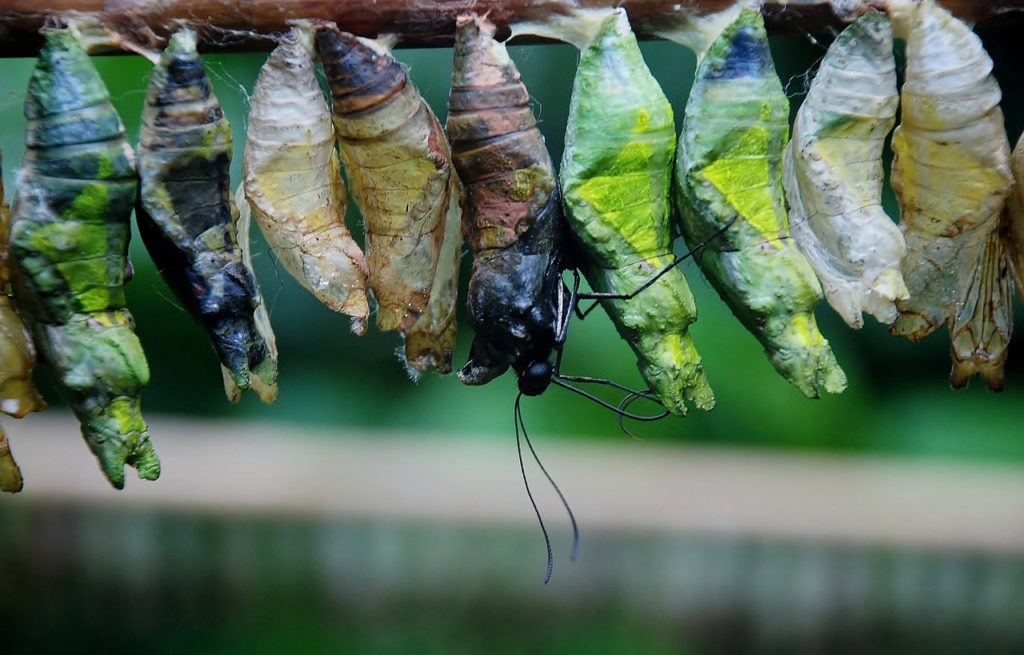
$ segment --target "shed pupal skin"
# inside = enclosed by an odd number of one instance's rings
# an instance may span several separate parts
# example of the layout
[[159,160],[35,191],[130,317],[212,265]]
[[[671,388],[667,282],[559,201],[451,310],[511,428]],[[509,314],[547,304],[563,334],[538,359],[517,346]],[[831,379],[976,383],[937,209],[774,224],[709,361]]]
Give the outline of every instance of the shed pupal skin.
[[138,154],[141,189],[137,211],[141,236],[165,281],[195,320],[207,330],[223,368],[226,395],[235,403],[243,390],[253,390],[265,402],[273,402],[277,395],[277,352],[266,309],[249,261],[248,229],[242,230],[228,184],[232,141],[230,127],[213,92],[196,47],[196,33],[186,29],[174,34],[152,74],[143,115]]
[[[8,262],[9,252],[9,211],[5,200],[2,179],[0,179],[0,412],[19,418],[32,411],[41,411],[45,406],[32,381],[31,374],[36,362],[36,352],[30,333],[19,315],[9,294],[10,271]],[[12,456],[2,425],[0,425],[0,491],[16,493],[24,487],[21,472]]]
[[290,274],[328,308],[351,316],[353,332],[364,334],[369,311],[366,287],[367,266],[362,252],[344,223],[348,197],[341,174],[330,110],[315,76],[312,35],[308,29],[295,27],[283,37],[262,68],[251,95],[244,160],[244,194],[261,229],[278,260]]
[[[675,136],[672,107],[645,64],[623,9],[606,11],[582,52],[574,83],[560,177],[568,221],[585,254],[584,273],[594,291],[624,295],[634,292],[674,261],[670,223],[671,206],[670,195]],[[695,303],[683,273],[674,267],[632,299],[600,301],[619,332],[635,352],[640,373],[666,409],[677,415],[686,415],[688,403],[705,410],[714,407],[714,397],[688,328],[698,318]]]
[[80,423],[83,436],[113,487],[123,488],[125,464],[135,467],[141,479],[156,480],[161,467],[141,414],[140,395],[149,380],[148,366],[126,305],[124,284],[131,275],[127,254],[130,231],[129,218],[137,191],[134,157],[124,137],[124,129],[100,77],[71,29],[48,30],[38,63],[31,76],[25,108],[27,122],[26,149],[17,185],[10,238],[12,277],[18,308],[32,329],[41,358],[53,368],[56,381]]
[[807,96],[797,114],[784,160],[784,184],[790,208],[789,215],[792,235],[819,278],[827,300],[848,325],[859,330],[863,325],[862,311],[870,313],[887,326],[899,315],[894,301],[910,298],[901,273],[901,261],[907,251],[901,231],[882,209],[881,196],[884,177],[881,158],[885,139],[894,125],[898,101],[892,31],[888,18],[871,8],[862,17],[842,31],[825,56]]
[[[972,305],[973,312],[961,312],[974,319],[969,331],[964,331],[967,343],[961,350],[974,357],[962,357],[965,363],[956,365],[957,345],[953,343],[953,373],[963,369],[961,379],[965,386],[974,373],[982,375],[990,388],[997,391],[1002,389],[1002,374],[1009,352],[1010,338],[1013,331],[1013,294],[1016,281],[1017,296],[1024,300],[1024,173],[1024,136],[1014,146],[1009,168],[1015,178],[1001,214],[996,238],[989,236],[981,264],[975,274],[974,287],[990,286],[967,296]],[[955,388],[957,381],[949,380]]]
[[405,339],[404,359],[413,378],[430,367],[442,373],[450,372],[455,342],[457,287],[461,242],[460,183],[452,171],[450,149],[436,117],[410,81],[407,72],[380,44],[339,31],[333,24],[321,24],[315,30],[315,43],[331,90],[334,121],[352,197],[363,215],[366,232],[365,250],[370,284],[377,302],[377,327],[382,330],[400,330]]
[[897,302],[900,313],[891,333],[918,341],[946,323],[950,326],[953,362],[951,385],[961,388],[973,374],[981,374],[992,389],[1002,388],[1002,371],[1010,335],[1011,311],[1000,244],[991,236],[999,228],[1000,214],[1012,184],[1008,146],[1000,104],[1001,92],[991,73],[992,62],[971,28],[929,0],[893,8],[894,29],[906,42],[906,80],[902,89],[902,120],[893,137],[892,185],[898,198],[907,251],[902,270],[911,298]]
[[3,184],[0,179],[0,412],[19,419],[30,412],[42,410],[45,406],[32,381],[32,372],[36,363],[36,350],[29,330],[20,316],[10,294],[10,275],[9,252],[10,218],[9,209],[5,201]]
[[1011,159],[1011,169],[1014,179],[1014,183],[1006,202],[1002,234],[1011,273],[1016,284],[1016,293],[1024,302],[1024,135],[1022,135],[1013,149]]
[[973,375],[980,375],[992,391],[1002,391],[1004,384],[1003,374],[1013,325],[1013,291],[1006,251],[1001,232],[998,228],[988,235],[978,266],[972,273],[960,308],[950,324],[952,367],[949,382],[954,389],[965,388]]
[[691,246],[708,242],[696,258],[703,271],[733,312],[760,341],[776,370],[808,397],[817,398],[821,392],[840,393],[847,382],[828,343],[817,328],[812,308],[822,296],[822,289],[809,263],[791,239],[782,183],[782,157],[788,137],[789,104],[773,66],[763,21],[759,10],[744,8],[713,43],[700,61],[685,112],[676,159],[675,195],[684,237]]
[[529,103],[529,94],[504,46],[493,38],[495,26],[477,16],[462,16],[457,19],[452,82],[447,127],[455,168],[464,184],[463,231],[474,253],[467,303],[474,336],[469,360],[457,375],[464,384],[483,385],[511,368],[521,377],[534,362],[548,361],[556,345],[561,308],[568,307],[568,295],[561,279],[564,262],[564,219],[553,164]]

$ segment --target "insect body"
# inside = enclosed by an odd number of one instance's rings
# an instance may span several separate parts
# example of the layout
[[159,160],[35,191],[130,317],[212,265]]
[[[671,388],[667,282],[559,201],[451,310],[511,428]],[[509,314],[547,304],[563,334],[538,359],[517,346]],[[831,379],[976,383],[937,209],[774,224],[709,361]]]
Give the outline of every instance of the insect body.
[[314,74],[311,33],[307,29],[293,28],[269,57],[258,78],[251,97],[244,165],[244,183],[245,195],[264,234],[278,259],[293,276],[329,308],[353,316],[353,331],[361,335],[365,330],[368,307],[366,295],[366,263],[360,248],[351,237],[344,223],[347,196],[341,174],[330,111]]
[[[31,373],[36,361],[35,349],[29,332],[15,309],[12,298],[8,295],[10,274],[8,260],[9,214],[5,200],[2,180],[0,180],[0,412],[19,418],[32,411],[42,410],[45,406],[32,383]],[[16,492],[22,489],[21,473],[10,452],[6,437],[0,424],[0,491]]]
[[1009,167],[1009,149],[999,104],[1001,93],[991,73],[992,62],[969,27],[929,0],[896,12],[893,23],[907,42],[906,81],[902,90],[902,124],[894,131],[892,185],[898,197],[907,250],[902,270],[911,298],[897,303],[900,314],[891,332],[917,341],[948,322],[953,346],[952,385],[962,387],[973,373],[981,373],[992,387],[1000,388],[1009,324],[1009,294],[999,277],[1004,268],[997,241],[990,238],[998,228],[1000,212],[1013,181]]
[[906,250],[902,234],[881,207],[883,174],[881,157],[885,138],[894,124],[898,101],[891,26],[884,14],[871,9],[842,32],[829,49],[794,122],[793,137],[784,154],[784,182],[789,203],[792,234],[823,285],[826,299],[850,327],[859,328],[863,325],[862,311],[867,311],[888,326],[897,318],[895,300],[909,298],[899,267]]
[[587,256],[583,269],[590,284],[598,293],[626,297],[644,290],[628,300],[602,300],[603,305],[619,331],[637,355],[639,369],[656,397],[673,413],[686,414],[687,402],[709,410],[715,400],[687,328],[697,319],[694,300],[682,272],[673,266],[669,220],[671,167],[675,136],[671,106],[646,66],[623,9],[607,12],[589,43],[583,50],[574,85],[560,177],[567,217]]
[[461,234],[458,179],[452,174],[449,148],[437,119],[410,81],[406,71],[381,45],[340,32],[334,25],[320,25],[316,31],[316,43],[332,93],[335,125],[353,198],[362,212],[366,227],[366,252],[370,285],[378,302],[377,325],[381,330],[400,330],[405,338],[404,357],[413,375],[432,367],[442,372],[450,371],[456,331],[455,311]]
[[529,103],[529,94],[504,46],[493,39],[494,26],[484,20],[469,16],[459,17],[447,127],[456,169],[465,186],[464,232],[474,253],[467,303],[475,335],[468,362],[458,374],[465,384],[484,384],[512,367],[519,377],[521,391],[533,396],[547,388],[552,372],[549,361],[571,307],[560,275],[564,266],[562,209],[554,168]]
[[[676,199],[681,214],[683,234],[690,244],[709,242],[698,258],[702,270],[747,328],[760,340],[776,369],[808,397],[817,397],[822,389],[835,394],[845,389],[846,379],[827,342],[817,328],[812,308],[823,292],[807,260],[791,240],[781,180],[781,161],[788,134],[788,102],[773,67],[762,17],[757,9],[743,8],[704,54],[687,104],[676,160]],[[732,223],[719,238],[709,239],[713,233]]]
[[130,234],[129,219],[137,188],[133,155],[123,136],[124,130],[101,79],[71,29],[48,30],[40,58],[30,80],[25,110],[27,122],[26,149],[14,202],[10,244],[15,297],[34,334],[42,358],[54,368],[58,384],[80,422],[83,434],[109,480],[117,489],[124,485],[124,464],[135,466],[141,479],[156,479],[161,469],[140,410],[140,393],[149,380],[148,366],[125,303],[124,284],[130,273],[126,257]]
[[253,389],[264,402],[272,402],[277,396],[277,351],[265,307],[249,262],[247,222],[240,222],[229,192],[231,133],[196,50],[196,35],[190,30],[181,30],[172,37],[151,77],[140,136],[138,155],[141,190],[137,215],[144,242],[166,282],[189,311],[208,331],[223,368],[226,394],[234,402],[242,390]]

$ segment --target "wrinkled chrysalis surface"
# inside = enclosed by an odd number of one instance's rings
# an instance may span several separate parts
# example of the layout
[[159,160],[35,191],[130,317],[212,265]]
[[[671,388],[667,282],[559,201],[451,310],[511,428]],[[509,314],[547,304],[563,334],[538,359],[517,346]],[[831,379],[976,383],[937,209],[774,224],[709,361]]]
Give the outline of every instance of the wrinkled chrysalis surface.
[[[32,411],[39,411],[45,406],[38,394],[31,379],[31,373],[36,361],[35,349],[29,332],[19,316],[9,295],[10,270],[8,261],[9,213],[5,199],[3,184],[0,178],[0,412],[19,418]],[[20,471],[11,454],[6,437],[0,424],[0,491],[17,492],[21,490],[23,483]]]
[[529,95],[504,45],[494,40],[494,25],[474,15],[458,18],[447,129],[456,170],[465,185],[463,228],[474,254],[467,304],[475,335],[468,363],[459,371],[459,379],[466,384],[484,384],[511,368],[520,376],[533,362],[549,360],[559,328],[560,306],[567,311],[568,303],[560,275],[563,266],[563,213],[553,165],[529,103]]
[[733,312],[760,341],[775,368],[808,397],[818,397],[822,390],[836,394],[846,387],[846,379],[828,343],[818,330],[812,309],[823,293],[812,268],[791,239],[782,184],[782,156],[788,137],[789,104],[773,66],[760,10],[744,8],[703,55],[686,107],[676,162],[676,198],[682,221],[682,231],[691,248],[708,242],[696,260]]
[[263,402],[273,402],[277,395],[277,350],[264,303],[250,264],[247,221],[241,224],[229,190],[229,172],[232,143],[231,132],[196,49],[196,34],[189,29],[175,33],[152,74],[142,120],[138,157],[141,186],[137,215],[143,240],[162,276],[189,313],[207,330],[223,367],[226,396],[236,402],[242,390],[254,390]]
[[911,298],[898,303],[900,314],[891,332],[917,341],[948,322],[951,334],[953,366],[950,378],[953,387],[964,387],[971,376],[979,373],[994,390],[1002,387],[1002,374],[1011,327],[1011,293],[1006,282],[1001,243],[996,237],[1001,209],[1013,183],[1009,165],[1009,148],[999,103],[1002,93],[991,74],[992,62],[971,28],[929,0],[912,4],[893,15],[897,34],[906,40],[906,80],[902,89],[902,120],[891,141],[894,153],[892,184],[898,198],[907,251],[902,270]]
[[32,381],[31,374],[36,362],[36,352],[30,333],[17,312],[10,294],[10,271],[9,256],[10,214],[5,200],[3,184],[0,179],[0,412],[19,418],[32,411],[39,411],[45,406],[38,394]]
[[1017,295],[1024,301],[1024,134],[1013,148],[1011,159],[1011,169],[1014,179],[1014,183],[1004,209],[1003,235],[1007,258],[1016,286]]
[[436,117],[410,81],[406,70],[379,44],[344,33],[332,25],[320,25],[316,31],[316,44],[332,94],[335,125],[352,197],[363,215],[366,232],[365,248],[371,286],[378,305],[377,325],[380,330],[400,330],[405,338],[404,358],[413,376],[431,367],[449,373],[455,344],[457,284],[461,242],[459,183],[452,173],[449,147]]
[[366,263],[360,248],[352,238],[344,222],[348,196],[342,179],[330,111],[314,72],[312,34],[306,29],[296,27],[287,33],[262,68],[251,96],[244,160],[244,192],[253,214],[275,255],[289,273],[330,309],[352,316],[354,333],[364,334],[369,310],[366,293]]
[[839,35],[825,55],[809,92],[797,114],[784,161],[784,178],[792,235],[821,281],[826,299],[850,327],[859,328],[863,325],[862,311],[870,313],[886,326],[897,318],[896,300],[909,298],[900,267],[906,249],[902,234],[880,205],[884,176],[881,158],[885,139],[893,126],[898,103],[891,23],[884,14],[871,9]]
[[[670,187],[675,135],[671,106],[646,66],[623,10],[608,11],[590,43],[582,50],[571,99],[565,149],[560,174],[567,217],[586,254],[585,275],[595,291],[629,295],[673,262],[670,226]],[[688,402],[704,410],[714,406],[714,397],[688,329],[696,319],[696,305],[681,270],[672,269],[632,299],[601,301],[622,336],[635,351],[642,376],[668,410],[685,415]]]
[[25,108],[27,122],[26,149],[15,196],[11,232],[11,259],[15,296],[20,311],[31,325],[42,359],[53,367],[57,383],[80,422],[83,435],[109,480],[117,489],[124,486],[124,465],[135,466],[141,479],[157,479],[161,469],[140,410],[140,394],[149,380],[149,369],[125,302],[124,284],[131,271],[126,258],[130,234],[129,219],[137,190],[133,153],[124,138],[124,129],[101,79],[71,29],[47,31],[44,46],[30,80]]

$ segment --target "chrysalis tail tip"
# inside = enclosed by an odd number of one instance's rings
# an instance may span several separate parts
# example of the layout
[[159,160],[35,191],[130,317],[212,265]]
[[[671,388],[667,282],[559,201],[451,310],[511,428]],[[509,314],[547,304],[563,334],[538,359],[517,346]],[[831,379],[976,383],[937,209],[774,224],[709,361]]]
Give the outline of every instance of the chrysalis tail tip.
[[276,401],[278,394],[278,371],[276,359],[268,358],[252,369],[243,367],[236,371],[230,369],[222,365],[221,369],[226,397],[233,404],[237,404],[240,400],[243,391],[252,390],[265,404],[272,404]]
[[8,380],[6,384],[0,385],[0,412],[16,418],[22,418],[29,413],[45,409],[46,404],[40,396],[30,378],[17,378],[19,379]]
[[970,360],[958,361],[954,359],[949,379],[951,387],[956,390],[966,389],[971,379],[976,375],[983,379],[990,391],[998,393],[1004,391],[1004,378],[1003,374],[1005,362],[1005,357],[994,360]]
[[126,462],[131,466],[136,469],[138,477],[143,480],[154,481],[160,477],[161,471],[161,463],[152,445],[148,441]]
[[363,316],[352,316],[350,326],[352,332],[358,336],[362,336],[366,333],[368,325],[367,318],[364,314]]
[[5,462],[0,462],[0,492],[9,493],[20,493],[24,487],[24,482],[21,473],[16,464],[9,464]]
[[0,427],[0,491],[10,493],[17,493],[23,490],[24,483],[23,478],[20,470],[11,453],[4,433],[2,427]]
[[915,312],[902,312],[890,327],[890,331],[893,336],[904,337],[913,342],[918,342],[930,334],[934,329],[925,317]]

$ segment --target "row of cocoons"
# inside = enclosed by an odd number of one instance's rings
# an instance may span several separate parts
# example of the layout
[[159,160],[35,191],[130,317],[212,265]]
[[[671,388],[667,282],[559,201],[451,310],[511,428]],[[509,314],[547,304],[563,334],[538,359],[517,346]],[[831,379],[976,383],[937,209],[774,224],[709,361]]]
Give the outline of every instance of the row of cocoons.
[[[695,303],[672,248],[678,230],[707,279],[762,346],[777,371],[808,397],[843,391],[847,381],[813,315],[823,296],[851,327],[861,327],[866,312],[914,341],[948,325],[956,388],[977,373],[999,390],[1010,333],[1014,275],[1020,290],[1024,229],[991,61],[970,28],[930,1],[891,1],[884,12],[867,8],[833,41],[790,131],[789,104],[773,66],[760,10],[738,6],[664,34],[698,51],[698,68],[677,141],[672,108],[646,66],[623,9],[584,10],[514,30],[567,40],[581,49],[563,155],[557,174],[514,63],[485,18],[469,15],[459,18],[446,130],[385,46],[322,23],[297,24],[270,55],[252,91],[242,180],[233,198],[228,174],[233,139],[188,29],[176,32],[156,62],[149,85],[138,145],[134,151],[74,26],[45,30],[45,43],[28,88],[26,149],[10,214],[3,208],[0,247],[0,409],[17,418],[43,406],[30,381],[37,355],[51,368],[111,484],[122,488],[126,463],[148,480],[161,472],[138,401],[150,374],[125,301],[130,212],[157,267],[186,310],[209,332],[230,400],[249,389],[270,403],[277,395],[277,348],[249,258],[249,223],[254,216],[281,265],[328,308],[351,316],[353,332],[365,332],[373,298],[377,328],[401,332],[409,373],[452,370],[460,253],[465,238],[474,254],[466,301],[475,338],[459,380],[482,385],[511,369],[523,394],[539,394],[558,376],[557,363],[570,317],[582,297],[598,299],[635,355],[649,395],[674,414],[714,407],[714,396],[688,328],[696,319]],[[907,65],[891,182],[901,205],[898,227],[882,210],[882,150],[900,105],[893,54],[893,33],[906,41]],[[20,490],[22,479],[0,431],[0,488]],[[361,211],[366,234],[361,247],[343,223],[349,196]],[[328,104],[315,73],[320,61],[332,96]],[[577,294],[580,273],[593,291]]]

